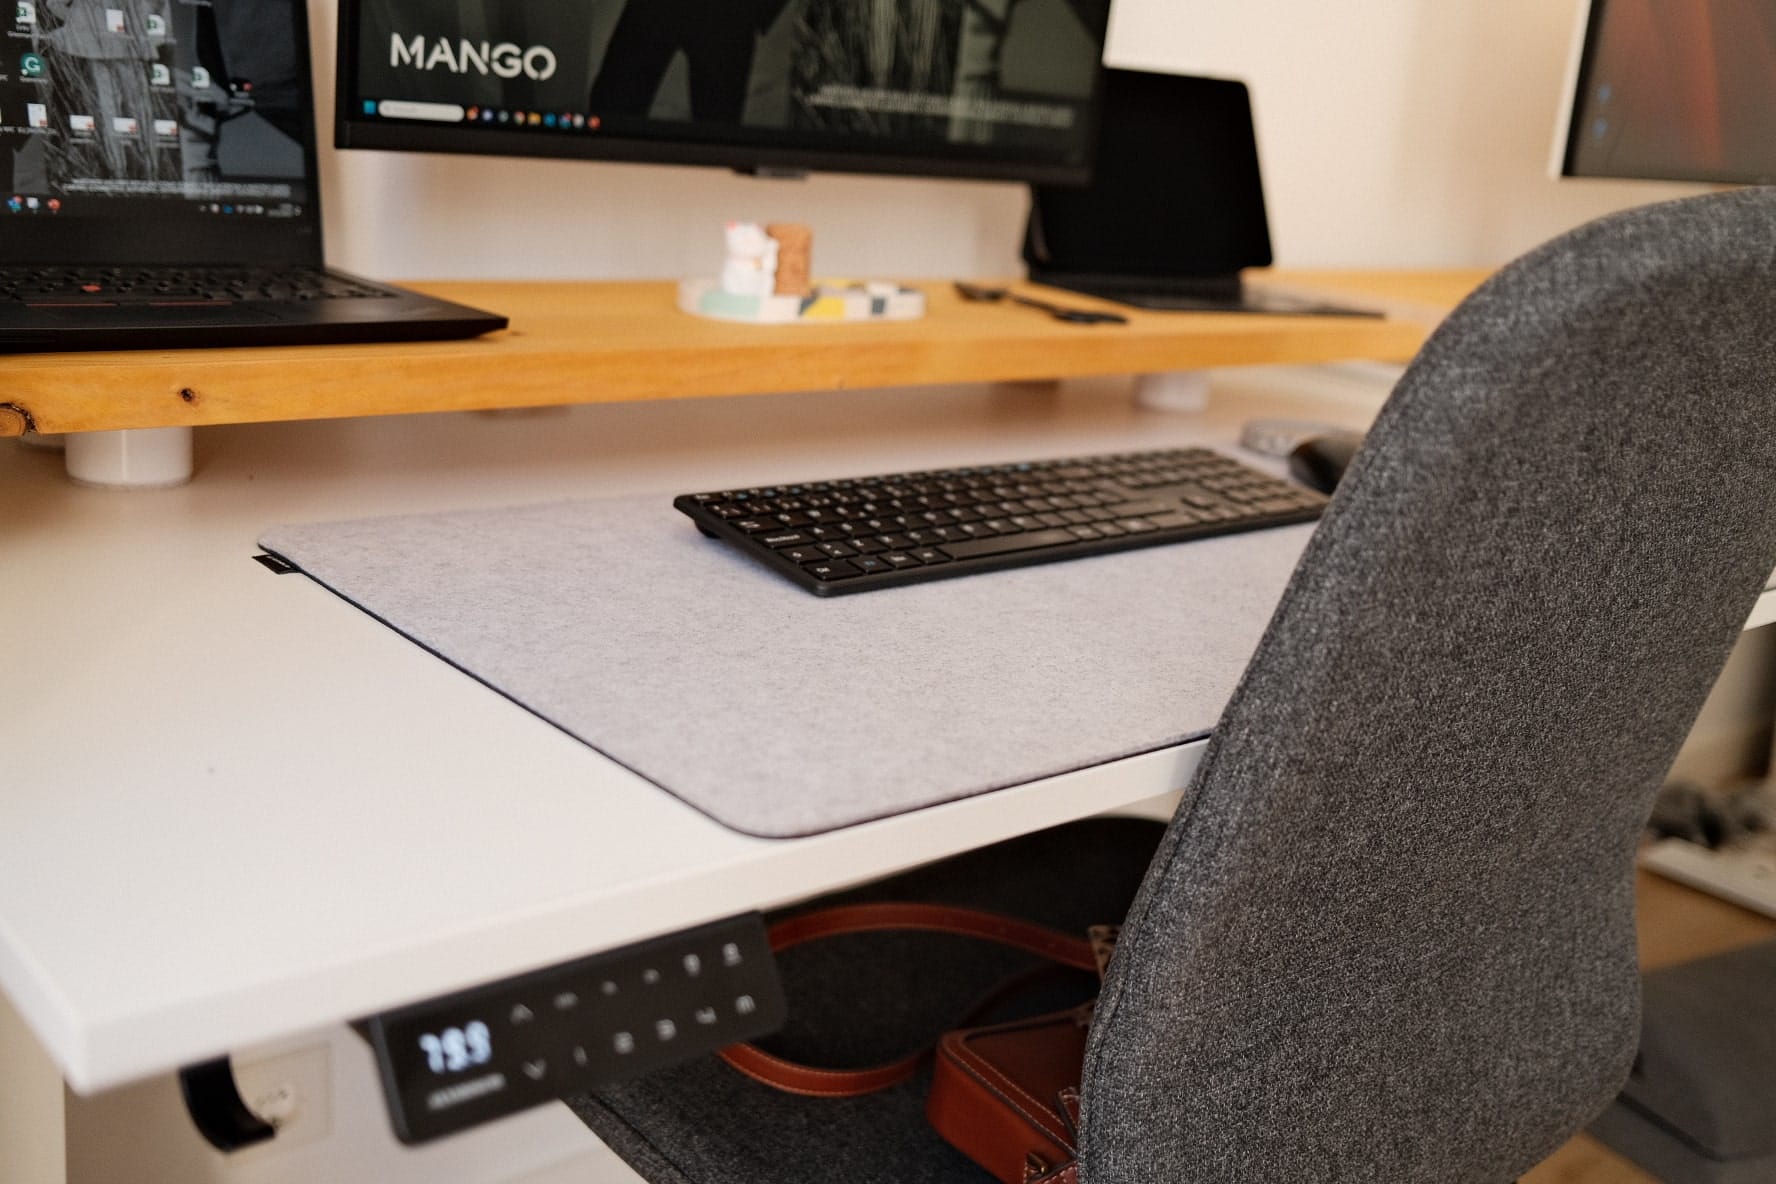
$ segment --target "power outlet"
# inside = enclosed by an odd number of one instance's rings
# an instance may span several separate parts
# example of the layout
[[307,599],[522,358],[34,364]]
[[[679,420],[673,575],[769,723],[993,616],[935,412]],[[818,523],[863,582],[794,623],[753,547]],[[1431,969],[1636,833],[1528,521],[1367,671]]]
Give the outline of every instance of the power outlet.
[[330,1050],[326,1045],[318,1045],[256,1060],[236,1061],[233,1067],[238,1090],[249,1109],[276,1128],[276,1137],[265,1145],[286,1148],[318,1140],[329,1134],[331,1097]]

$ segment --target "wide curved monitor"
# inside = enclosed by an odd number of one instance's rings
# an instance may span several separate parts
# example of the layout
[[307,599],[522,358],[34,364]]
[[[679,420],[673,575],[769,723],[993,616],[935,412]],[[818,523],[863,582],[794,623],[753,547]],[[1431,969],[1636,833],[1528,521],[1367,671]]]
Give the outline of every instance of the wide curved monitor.
[[475,0],[341,0],[336,143],[345,147],[709,164],[764,171],[837,170],[1080,182],[1088,176],[1109,0]]
[[1586,17],[1560,142],[1559,175],[1735,183],[1776,183],[1776,0],[1592,0]]

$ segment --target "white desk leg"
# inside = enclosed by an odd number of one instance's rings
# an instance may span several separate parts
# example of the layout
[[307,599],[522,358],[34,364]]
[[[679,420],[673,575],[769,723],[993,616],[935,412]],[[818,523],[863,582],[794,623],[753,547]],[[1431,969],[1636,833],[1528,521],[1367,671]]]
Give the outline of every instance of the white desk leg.
[[1205,371],[1187,370],[1144,374],[1136,376],[1133,395],[1136,406],[1151,410],[1190,413],[1199,413],[1207,409],[1210,389],[1209,374]]
[[0,994],[0,1089],[0,1179],[12,1184],[66,1184],[66,1123],[64,1091],[61,1075],[6,997]]
[[79,484],[111,488],[148,489],[178,486],[190,480],[193,470],[192,428],[186,427],[68,433],[64,442],[66,472]]

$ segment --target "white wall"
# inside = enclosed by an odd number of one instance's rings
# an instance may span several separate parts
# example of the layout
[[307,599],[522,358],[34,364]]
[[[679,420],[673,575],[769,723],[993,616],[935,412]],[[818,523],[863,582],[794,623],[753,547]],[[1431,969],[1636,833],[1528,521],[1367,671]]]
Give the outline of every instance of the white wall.
[[[1579,0],[1115,0],[1107,57],[1111,64],[1244,78],[1252,85],[1278,262],[1289,267],[1494,265],[1569,226],[1609,210],[1697,190],[1693,186],[1550,180],[1546,170]],[[720,223],[733,217],[806,221],[816,228],[817,270],[824,274],[922,276],[1016,274],[1024,205],[1021,186],[830,175],[803,181],[755,180],[713,169],[326,150],[322,157],[330,257],[338,265],[383,277],[657,277],[708,272],[720,250]],[[335,0],[312,0],[323,129],[330,129]]]
[[1699,186],[1549,178],[1547,169],[1581,0],[1143,0],[1116,0],[1107,59],[1113,64],[1239,77],[1252,87],[1278,262],[1290,266],[1435,266],[1496,264],[1573,225],[1614,209],[1702,190]]

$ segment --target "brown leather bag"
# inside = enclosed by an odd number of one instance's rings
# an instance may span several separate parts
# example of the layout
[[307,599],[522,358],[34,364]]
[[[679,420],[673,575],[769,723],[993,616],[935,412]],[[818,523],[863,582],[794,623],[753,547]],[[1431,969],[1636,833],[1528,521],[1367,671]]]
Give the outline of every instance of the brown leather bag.
[[[1080,1081],[1092,1004],[1064,1011],[985,1027],[961,1027],[938,1039],[927,1117],[940,1135],[1005,1184],[1075,1184]],[[1055,965],[1102,972],[1114,947],[1115,927],[1093,927],[1089,941],[1003,915],[947,906],[891,903],[834,907],[799,916],[772,927],[768,934],[774,952],[826,936],[884,930],[920,930],[970,936],[1036,953]],[[734,1045],[720,1053],[731,1066],[766,1085],[807,1096],[847,1097],[876,1092],[910,1078],[933,1052],[928,1046],[887,1064],[856,1070],[825,1070],[786,1061],[751,1045]]]
[[1090,1015],[1089,1006],[989,1027],[954,1030],[939,1040],[927,1108],[927,1119],[944,1138],[1005,1184],[1033,1184],[1036,1180],[1070,1184],[1076,1177],[1079,1088]]

